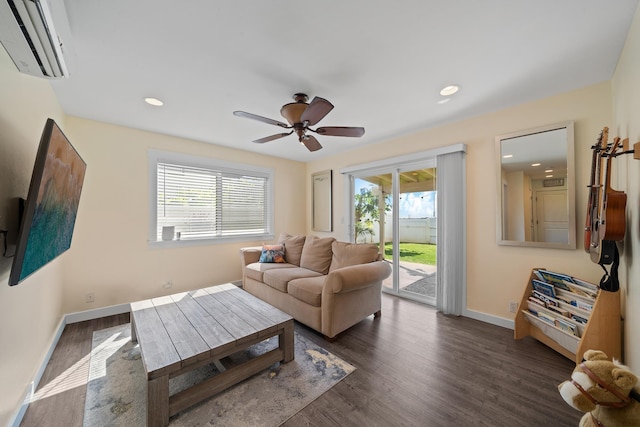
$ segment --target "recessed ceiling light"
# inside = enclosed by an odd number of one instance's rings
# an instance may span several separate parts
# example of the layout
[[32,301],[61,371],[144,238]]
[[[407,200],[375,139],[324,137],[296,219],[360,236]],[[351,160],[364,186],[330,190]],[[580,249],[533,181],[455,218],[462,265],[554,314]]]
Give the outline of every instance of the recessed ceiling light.
[[460,89],[459,86],[455,85],[451,85],[444,87],[440,92],[440,94],[443,96],[449,96],[455,94]]
[[533,167],[537,167],[541,165],[541,163],[534,163],[530,165]]
[[143,99],[145,100],[144,101],[150,105],[155,106],[163,106],[164,102],[156,98],[151,97],[147,97]]
[[508,155],[504,155],[503,158],[511,158],[514,156],[511,154],[506,154]]
[[554,176],[551,174],[544,176],[547,178],[551,178]]
[[549,169],[545,170],[545,173],[551,173],[554,171],[552,169]]

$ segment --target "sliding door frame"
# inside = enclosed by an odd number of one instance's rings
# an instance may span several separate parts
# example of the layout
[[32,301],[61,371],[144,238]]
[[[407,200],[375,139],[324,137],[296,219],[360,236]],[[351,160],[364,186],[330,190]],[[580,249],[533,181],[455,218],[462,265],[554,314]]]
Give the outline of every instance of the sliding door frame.
[[[345,204],[348,221],[346,225],[349,238],[352,243],[356,241],[354,220],[355,216],[354,200],[355,196],[355,179],[376,174],[392,174],[392,187],[393,251],[392,264],[393,286],[392,291],[383,287],[383,291],[433,305],[432,299],[416,298],[409,292],[402,292],[399,288],[399,194],[400,190],[399,181],[399,172],[419,168],[424,168],[426,164],[438,168],[437,157],[459,152],[466,153],[466,145],[462,143],[421,152],[348,167],[340,169],[340,173],[346,176],[344,193],[346,198]],[[453,294],[455,301],[443,305],[442,301],[438,295],[436,301],[436,306],[446,313],[459,315],[466,305],[466,273],[464,273],[462,279],[457,278],[454,290],[447,289],[447,279],[440,273],[442,265],[451,266],[451,262],[444,262],[440,256],[443,252],[440,247],[444,242],[440,231],[444,229],[442,223],[447,219],[439,214],[437,218],[439,230],[437,238],[438,253],[437,262],[437,292],[447,294],[450,298]],[[466,240],[463,235],[461,247],[463,254],[462,258],[466,264]],[[462,199],[462,206],[466,204],[465,200],[466,196],[463,184]],[[462,160],[461,178],[464,182],[464,160]],[[462,270],[466,272],[466,266],[462,264]],[[455,307],[453,312],[449,310],[449,306]],[[379,243],[384,251],[384,242]],[[439,204],[438,212],[442,210]],[[463,223],[462,228],[466,228]]]

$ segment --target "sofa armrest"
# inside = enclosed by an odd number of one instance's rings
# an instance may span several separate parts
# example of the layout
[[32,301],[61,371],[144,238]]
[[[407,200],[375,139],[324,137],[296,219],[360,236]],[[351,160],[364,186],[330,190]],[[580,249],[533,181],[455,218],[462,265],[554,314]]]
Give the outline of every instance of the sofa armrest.
[[348,292],[367,287],[380,282],[390,276],[392,270],[388,262],[384,261],[377,261],[369,263],[355,265],[337,269],[329,273],[326,280],[323,292],[338,293]]
[[262,248],[260,245],[255,247],[246,247],[240,249],[240,254],[241,262],[243,267],[250,264],[258,262],[260,258]]

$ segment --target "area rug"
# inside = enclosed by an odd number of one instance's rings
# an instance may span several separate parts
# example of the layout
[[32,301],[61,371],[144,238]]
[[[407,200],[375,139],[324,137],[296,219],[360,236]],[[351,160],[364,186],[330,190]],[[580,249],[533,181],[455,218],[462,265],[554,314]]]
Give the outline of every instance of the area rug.
[[[268,369],[228,389],[217,395],[170,418],[169,426],[278,426],[295,414],[355,370],[353,366],[295,332],[295,360],[285,364],[276,363]],[[138,345],[130,341],[130,323],[94,332],[91,355],[83,425],[87,427],[110,426],[146,426],[146,382]],[[170,380],[170,395],[219,372],[212,364]],[[233,357],[241,359],[255,356],[276,347],[278,342],[275,336]]]

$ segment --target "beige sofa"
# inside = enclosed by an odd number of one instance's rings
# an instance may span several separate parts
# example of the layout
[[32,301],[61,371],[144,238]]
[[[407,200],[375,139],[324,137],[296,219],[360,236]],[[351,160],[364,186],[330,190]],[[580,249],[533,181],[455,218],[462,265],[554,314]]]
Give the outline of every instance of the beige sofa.
[[[372,314],[377,318],[381,313],[381,291],[382,281],[391,275],[391,267],[378,253],[378,246],[371,244],[354,244],[337,241],[333,238],[319,238],[315,236],[293,236],[282,234],[274,251],[278,254],[283,249],[284,261],[279,255],[270,260],[268,255],[273,255],[274,247],[254,247],[241,249],[241,259],[243,267],[243,289],[289,314],[298,321],[318,331],[331,341],[338,334]],[[262,255],[263,260],[272,262],[259,262]],[[264,254],[266,248],[273,250]]]

